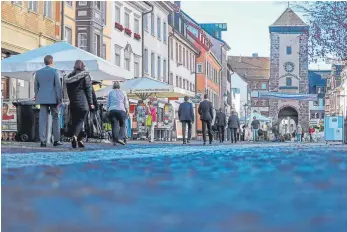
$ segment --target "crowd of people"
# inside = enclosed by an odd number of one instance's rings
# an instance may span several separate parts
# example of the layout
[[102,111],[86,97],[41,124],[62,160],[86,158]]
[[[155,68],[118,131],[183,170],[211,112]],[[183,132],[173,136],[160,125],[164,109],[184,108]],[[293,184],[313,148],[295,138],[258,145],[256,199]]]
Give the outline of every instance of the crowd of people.
[[[220,108],[214,117],[214,108],[206,93],[203,100],[199,103],[198,110],[202,126],[202,133],[203,145],[206,145],[208,134],[209,144],[211,144],[215,138],[221,143],[228,139],[231,143],[236,143],[239,141],[246,141],[271,140],[269,135],[272,134],[274,141],[285,141],[287,135],[280,135],[279,128],[277,124],[270,126],[266,123],[262,125],[255,116],[250,124],[250,128],[246,125],[241,125],[239,118],[236,112],[232,111],[228,119],[224,111]],[[98,104],[92,84],[92,78],[86,69],[83,61],[77,60],[71,73],[64,77],[70,105],[72,138],[71,143],[73,148],[84,148],[83,138],[86,118],[89,112],[94,111],[98,108]],[[54,67],[54,61],[52,56],[49,55],[44,58],[45,67],[36,72],[35,85],[35,98],[40,107],[39,133],[41,142],[41,147],[47,147],[47,123],[49,111],[52,115],[52,130],[54,138],[53,146],[58,146],[62,145],[60,138],[60,129],[58,112],[58,108],[62,101],[62,88],[58,72]],[[109,121],[111,125],[111,135],[114,145],[120,144],[125,146],[126,142],[126,120],[129,119],[129,101],[125,92],[121,90],[120,82],[114,82],[113,87],[107,98],[106,110],[107,112],[106,117]],[[154,130],[157,124],[157,109],[150,100],[147,105],[141,100],[139,100],[134,112],[134,116],[137,124],[137,132],[138,138],[147,138],[150,143],[154,142]],[[194,122],[194,108],[187,95],[180,105],[178,111],[178,117],[182,125],[182,130],[183,144],[190,144],[192,135],[192,125]],[[296,129],[289,137],[294,138],[299,142],[303,142],[304,132],[300,124]],[[311,127],[309,132],[311,142],[314,129]],[[226,130],[228,135],[225,139]]]

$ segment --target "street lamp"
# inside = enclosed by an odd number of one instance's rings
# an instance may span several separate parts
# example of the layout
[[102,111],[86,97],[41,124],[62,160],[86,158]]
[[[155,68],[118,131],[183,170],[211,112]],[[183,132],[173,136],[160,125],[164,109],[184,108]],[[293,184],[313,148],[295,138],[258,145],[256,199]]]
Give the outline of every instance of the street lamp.
[[246,102],[243,106],[245,111],[245,116],[244,114],[245,119],[244,117],[245,123],[246,126],[247,111],[248,104]]

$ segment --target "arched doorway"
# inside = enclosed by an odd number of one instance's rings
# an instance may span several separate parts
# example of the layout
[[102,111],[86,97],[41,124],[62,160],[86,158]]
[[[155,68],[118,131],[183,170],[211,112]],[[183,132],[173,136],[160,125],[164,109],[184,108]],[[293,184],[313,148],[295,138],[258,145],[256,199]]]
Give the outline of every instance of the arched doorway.
[[292,107],[288,106],[283,108],[279,111],[278,118],[280,134],[290,134],[294,132],[298,123],[298,113],[296,109]]

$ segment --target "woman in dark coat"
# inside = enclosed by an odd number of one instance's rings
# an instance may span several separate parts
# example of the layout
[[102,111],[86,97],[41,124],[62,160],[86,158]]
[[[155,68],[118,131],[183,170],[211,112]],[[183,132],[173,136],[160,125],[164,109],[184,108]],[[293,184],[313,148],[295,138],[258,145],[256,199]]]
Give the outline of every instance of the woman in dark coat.
[[90,110],[95,108],[93,101],[92,91],[93,93],[91,78],[89,72],[85,71],[85,67],[83,62],[81,60],[77,60],[74,67],[74,71],[68,75],[65,81],[67,89],[68,96],[70,101],[70,105],[73,131],[72,144],[73,148],[79,147],[83,148],[84,146],[82,141],[83,137],[81,132],[86,117],[89,111]]

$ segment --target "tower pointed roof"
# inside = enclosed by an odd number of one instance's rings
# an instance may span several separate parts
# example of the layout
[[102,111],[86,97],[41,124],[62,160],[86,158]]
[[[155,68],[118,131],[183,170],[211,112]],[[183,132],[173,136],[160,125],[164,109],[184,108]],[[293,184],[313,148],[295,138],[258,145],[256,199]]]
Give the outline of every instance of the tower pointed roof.
[[271,26],[308,26],[302,20],[291,8],[287,8],[282,14]]

